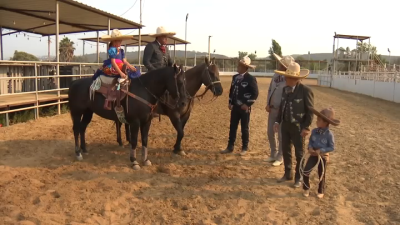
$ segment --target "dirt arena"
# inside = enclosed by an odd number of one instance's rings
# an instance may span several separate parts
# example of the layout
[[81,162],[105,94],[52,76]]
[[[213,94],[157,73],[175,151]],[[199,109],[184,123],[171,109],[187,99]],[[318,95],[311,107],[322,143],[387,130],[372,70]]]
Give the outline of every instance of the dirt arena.
[[[187,126],[183,146],[189,156],[183,158],[170,156],[176,134],[168,118],[164,117],[160,123],[155,119],[151,128],[149,140],[149,156],[153,163],[153,167],[146,167],[139,171],[129,169],[129,151],[117,145],[113,123],[95,116],[87,131],[87,138],[89,154],[82,162],[75,162],[71,119],[68,114],[52,117],[0,129],[0,224],[48,225],[63,224],[242,224],[400,224],[400,147],[400,106],[396,104],[336,90],[313,86],[316,109],[332,105],[342,122],[341,126],[332,128],[336,139],[336,148],[327,167],[327,191],[324,199],[316,199],[316,176],[312,180],[312,191],[309,198],[302,197],[302,190],[292,188],[292,182],[278,185],[275,180],[283,175],[283,167],[275,167],[263,161],[269,151],[266,135],[267,114],[264,110],[269,80],[258,78],[260,95],[251,115],[250,152],[246,157],[221,155],[217,152],[226,147],[229,122],[229,112],[227,108],[230,78],[223,78],[224,95],[211,104],[197,102]],[[311,85],[316,81],[305,81]]]

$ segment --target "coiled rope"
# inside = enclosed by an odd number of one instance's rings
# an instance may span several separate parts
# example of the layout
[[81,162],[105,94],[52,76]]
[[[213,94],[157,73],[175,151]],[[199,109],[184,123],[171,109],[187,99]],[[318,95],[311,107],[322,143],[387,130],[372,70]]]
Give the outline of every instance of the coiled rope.
[[309,170],[305,171],[305,168],[309,157],[306,156],[311,156],[308,152],[306,148],[305,141],[305,137],[303,137],[303,151],[305,151],[305,153],[302,158],[300,162],[299,173],[300,171],[300,179],[303,180],[303,184],[305,185],[307,189],[309,189],[311,188],[304,184],[303,176],[307,176],[309,177],[311,173],[314,169],[317,171],[320,164],[321,164],[322,168],[322,172],[320,177],[319,180],[320,183],[323,179],[325,171],[325,168],[322,157],[319,154],[318,156],[318,160],[314,167],[313,167]]

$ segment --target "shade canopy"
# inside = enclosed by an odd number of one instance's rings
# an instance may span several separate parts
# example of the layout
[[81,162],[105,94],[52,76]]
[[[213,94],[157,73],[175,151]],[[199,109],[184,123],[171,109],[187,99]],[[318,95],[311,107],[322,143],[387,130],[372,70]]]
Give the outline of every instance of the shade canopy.
[[357,40],[362,41],[366,40],[370,38],[369,36],[365,36],[351,35],[347,35],[337,34],[333,37],[337,38],[346,39]]
[[[186,44],[190,44],[190,42],[184,40],[173,36],[174,37],[168,37],[168,40],[167,45],[172,45],[177,44],[175,45]],[[132,39],[130,40],[124,40],[121,45],[134,46],[139,46],[139,35],[132,35]],[[150,36],[150,34],[142,34],[141,37],[141,46],[143,46],[147,45],[147,44],[155,41],[155,37]],[[81,40],[93,42],[98,42],[97,37],[92,37],[94,38],[82,38]],[[108,41],[105,41],[100,38],[99,41],[99,43],[108,43]]]
[[[38,34],[46,36],[56,34],[56,0],[0,0],[0,27],[15,30],[19,32],[26,32]],[[137,23],[78,2],[71,0],[58,0],[59,4],[59,33],[62,34],[88,32],[103,30],[108,30],[109,19],[110,21],[110,29],[136,29],[144,27],[138,23]]]

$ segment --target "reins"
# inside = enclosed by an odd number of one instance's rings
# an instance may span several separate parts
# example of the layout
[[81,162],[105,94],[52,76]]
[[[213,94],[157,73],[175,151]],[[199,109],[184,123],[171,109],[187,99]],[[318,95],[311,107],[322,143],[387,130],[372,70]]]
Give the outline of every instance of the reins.
[[[210,82],[210,84],[206,86],[206,87],[203,93],[199,95],[195,95],[194,97],[198,99],[200,101],[202,100],[205,95],[208,91],[208,90],[212,89],[209,87],[212,87],[215,93],[215,87],[214,85],[218,83],[221,83],[221,81],[212,81],[211,77],[209,73],[209,71],[207,71],[207,76]],[[215,97],[215,95],[214,94],[212,98],[210,101],[206,102],[206,104],[214,101],[219,97]],[[202,75],[203,77],[204,72],[207,70],[209,70],[208,65],[203,72]]]
[[[120,90],[129,96],[137,100],[150,107],[151,108],[151,112],[153,112],[157,105],[157,102],[156,104],[152,104],[148,101],[139,96],[136,95],[126,90],[122,89],[120,89]],[[164,104],[168,107],[172,109],[173,109],[177,106],[172,106],[168,103],[167,103],[156,96],[145,86],[139,76],[138,78],[140,83],[142,87],[144,87],[146,91],[158,101],[159,101]],[[180,96],[179,92],[176,78],[179,73],[181,73],[181,69],[179,69],[179,72],[174,76],[178,99],[180,98]],[[127,104],[128,106],[128,102],[127,100]],[[130,83],[127,84],[130,85]]]
[[128,91],[122,89],[120,90],[129,96],[141,102],[150,107],[152,112],[153,112],[153,111],[157,105],[157,104],[154,105],[150,103],[146,100],[142,98],[141,97],[134,94]]

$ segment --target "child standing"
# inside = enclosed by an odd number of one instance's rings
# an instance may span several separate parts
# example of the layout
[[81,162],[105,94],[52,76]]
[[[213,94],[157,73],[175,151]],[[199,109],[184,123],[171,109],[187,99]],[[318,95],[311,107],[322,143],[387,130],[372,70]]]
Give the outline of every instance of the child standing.
[[323,198],[325,186],[325,181],[326,165],[329,158],[329,152],[333,152],[335,143],[333,133],[329,129],[329,124],[336,126],[340,124],[339,120],[334,119],[334,110],[331,108],[326,108],[319,112],[312,108],[313,113],[317,116],[317,128],[313,129],[309,141],[308,152],[311,156],[309,157],[304,169],[302,173],[303,177],[303,184],[304,196],[308,198],[310,191],[309,192],[310,187],[309,176],[311,172],[319,161],[318,167],[319,183],[317,198]]

